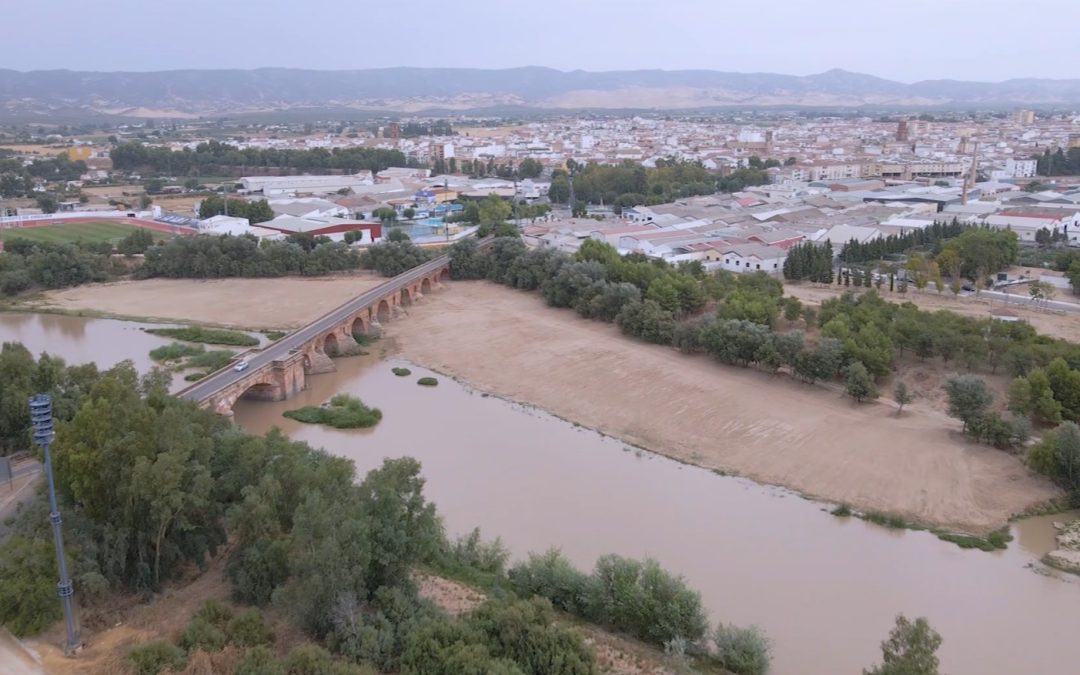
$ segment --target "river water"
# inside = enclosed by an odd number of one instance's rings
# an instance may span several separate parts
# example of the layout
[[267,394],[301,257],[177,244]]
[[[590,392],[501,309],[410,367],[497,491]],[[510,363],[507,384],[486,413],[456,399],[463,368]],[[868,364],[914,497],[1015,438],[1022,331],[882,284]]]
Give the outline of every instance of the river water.
[[[558,419],[536,409],[491,397],[409,363],[372,356],[337,360],[338,372],[309,378],[309,389],[287,403],[238,402],[236,422],[255,433],[279,426],[292,437],[354,460],[360,475],[380,465],[385,457],[414,456],[423,463],[427,496],[437,504],[451,533],[463,533],[478,525],[489,538],[500,535],[516,559],[555,545],[583,569],[604,553],[654,557],[700,591],[713,619],[762,626],[774,641],[774,675],[857,674],[880,658],[879,644],[891,628],[896,613],[926,617],[943,636],[942,673],[1001,675],[1077,672],[1080,651],[1080,579],[1045,569],[1036,561],[1053,546],[1051,522],[1065,516],[1030,518],[1012,529],[1017,539],[1003,552],[965,551],[925,533],[889,530],[854,519],[828,516],[827,507],[789,492],[674,462]],[[73,363],[94,359],[103,367],[129,357],[142,369],[149,367],[148,350],[167,341],[145,334],[133,323],[42,315],[1,314],[0,341],[22,340],[35,352],[50,351]],[[384,411],[383,419],[375,429],[346,431],[301,424],[280,416],[284,410],[323,402],[339,391],[352,393]],[[417,377],[436,375],[439,387],[418,387]],[[401,379],[389,371],[396,364],[412,368],[412,375]]]
[[[138,372],[145,374],[156,365],[149,356],[149,352],[156,347],[171,344],[174,340],[145,333],[143,329],[168,327],[172,324],[153,324],[107,319],[96,319],[63,315],[10,312],[2,312],[0,316],[0,342],[20,342],[37,357],[44,353],[62,357],[70,365],[95,362],[100,369],[107,369],[124,360],[131,360]],[[171,386],[173,392],[188,385],[180,373],[174,373]],[[206,345],[207,350],[230,348]]]
[[[339,372],[310,378],[308,391],[286,403],[239,402],[235,420],[249,431],[264,432],[276,424],[292,437],[354,460],[361,475],[389,457],[413,456],[423,463],[427,496],[436,502],[452,534],[480,526],[488,537],[501,536],[516,558],[556,545],[583,569],[604,553],[654,557],[700,591],[714,619],[762,626],[774,640],[774,673],[817,675],[858,672],[880,658],[879,644],[893,624],[896,613],[926,617],[943,636],[942,667],[951,675],[1075,672],[1080,653],[1080,579],[1046,570],[1037,561],[1053,544],[1051,521],[1064,516],[1030,519],[1014,529],[1017,540],[1004,552],[966,551],[926,533],[889,530],[851,518],[840,519],[825,513],[826,506],[783,490],[681,464],[637,449],[531,408],[485,395],[407,362],[368,358],[336,360]],[[301,424],[281,417],[283,410],[322,402],[338,392],[351,392],[385,413],[375,429],[346,431]],[[439,387],[421,388],[414,381],[425,374],[439,377]],[[412,368],[413,375],[400,379],[389,371],[395,364]]]

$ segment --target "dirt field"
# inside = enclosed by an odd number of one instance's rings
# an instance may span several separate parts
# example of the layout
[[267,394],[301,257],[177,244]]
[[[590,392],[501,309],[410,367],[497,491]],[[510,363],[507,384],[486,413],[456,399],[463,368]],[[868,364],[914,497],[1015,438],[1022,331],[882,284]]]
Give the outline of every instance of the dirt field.
[[57,309],[74,312],[88,310],[113,316],[165,321],[188,322],[249,329],[288,329],[300,327],[368,289],[386,280],[373,274],[358,273],[344,276],[300,278],[192,280],[156,279],[89,285],[44,293],[43,299],[28,303],[35,307]]
[[[928,311],[947,310],[963,315],[978,318],[989,318],[992,310],[1005,308],[1003,301],[971,296],[955,296],[947,289],[940,295],[933,288],[920,291],[910,290],[906,293],[890,292],[886,289],[880,293],[887,301],[900,303],[909,301]],[[1026,308],[1010,302],[1007,309],[1027,321],[1042,334],[1075,341],[1080,335],[1080,314],[1063,314]],[[848,289],[837,285],[820,286],[784,284],[784,293],[797,297],[805,303],[818,305],[823,301],[840,295]],[[1025,291],[1017,291],[1017,298],[1026,299]]]
[[614,326],[578,318],[573,312],[548,308],[538,296],[482,282],[458,282],[410,310],[410,317],[386,326],[404,356],[422,365],[458,376],[478,388],[539,406],[560,416],[683,461],[739,474],[859,508],[886,511],[925,523],[982,533],[1002,525],[1011,515],[1059,494],[1047,481],[1031,476],[1018,460],[1006,453],[964,441],[958,424],[925,401],[913,405],[898,418],[891,403],[854,404],[840,392],[750,370],[718,365],[703,356],[685,356],[674,350],[623,338]]

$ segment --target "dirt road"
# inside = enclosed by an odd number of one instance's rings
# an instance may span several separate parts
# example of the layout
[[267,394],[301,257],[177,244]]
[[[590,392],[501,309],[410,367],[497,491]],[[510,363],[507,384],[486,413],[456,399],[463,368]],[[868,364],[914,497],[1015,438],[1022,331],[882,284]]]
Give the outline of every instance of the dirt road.
[[1001,526],[1011,515],[1059,494],[1050,483],[1029,474],[1016,457],[962,439],[958,422],[924,405],[897,417],[891,404],[855,404],[839,393],[751,370],[719,365],[703,356],[689,356],[622,337],[614,326],[578,318],[573,312],[547,308],[539,296],[482,282],[456,282],[386,327],[403,355],[425,366],[458,376],[480,389],[539,406],[560,416],[683,461],[748,476],[762,482],[786,486],[806,494],[867,509],[887,511],[921,522],[980,533]]
[[88,285],[45,293],[43,299],[26,304],[32,308],[60,309],[73,312],[90,310],[112,316],[165,321],[190,322],[258,330],[267,328],[284,329],[300,327],[386,279],[369,273],[358,273],[353,275],[303,278],[185,280],[171,279],[153,279]]

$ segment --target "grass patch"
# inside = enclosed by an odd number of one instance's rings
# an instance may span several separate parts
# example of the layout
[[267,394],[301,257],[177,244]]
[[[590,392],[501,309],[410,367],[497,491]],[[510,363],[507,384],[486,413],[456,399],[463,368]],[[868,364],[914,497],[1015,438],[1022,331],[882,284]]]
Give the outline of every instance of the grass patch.
[[908,522],[896,515],[884,513],[876,511],[868,511],[859,516],[864,520],[886,527],[893,529],[924,529]]
[[182,328],[156,328],[146,329],[146,333],[189,342],[210,344],[240,346],[250,347],[259,345],[259,339],[242,332],[222,329],[213,329],[196,326],[189,326]]
[[206,377],[208,373],[202,372],[194,372],[188,374],[184,376],[184,380],[188,382],[193,382],[198,381]]
[[965,549],[976,548],[985,552],[1007,549],[1008,544],[1013,538],[1007,527],[991,532],[986,538],[982,537],[938,531],[934,533],[941,540],[953,543]]
[[407,368],[399,367],[393,367],[392,371],[394,375],[401,377],[409,376],[411,374],[411,370]]
[[[115,244],[134,231],[142,228],[133,225],[114,222],[100,221],[84,223],[59,224],[36,227],[0,229],[0,242],[16,239],[59,244],[80,242],[93,243],[107,242]],[[171,236],[151,230],[156,240],[171,238]]]
[[831,515],[839,517],[848,517],[853,515],[852,511],[849,505],[845,504],[840,504],[830,511]]
[[263,334],[271,341],[277,341],[284,337],[288,333],[284,331],[270,330],[272,331],[263,331]]
[[172,361],[203,354],[205,350],[202,346],[186,344],[176,342],[153,349],[149,353],[151,359],[158,362]]
[[189,358],[185,363],[185,367],[196,368],[204,368],[211,372],[223,368],[231,362],[235,356],[235,352],[228,350],[214,350],[212,351],[203,351]]
[[283,413],[285,417],[309,424],[322,424],[341,429],[368,428],[376,425],[383,418],[380,409],[367,407],[361,400],[346,394],[339,394],[330,399],[329,405],[321,406],[309,406],[294,410],[290,410]]
[[354,340],[356,341],[359,346],[364,347],[369,346],[379,340],[379,336],[360,333],[353,333]]
[[425,386],[433,387],[438,385],[438,380],[433,377],[421,377],[417,382],[418,385]]

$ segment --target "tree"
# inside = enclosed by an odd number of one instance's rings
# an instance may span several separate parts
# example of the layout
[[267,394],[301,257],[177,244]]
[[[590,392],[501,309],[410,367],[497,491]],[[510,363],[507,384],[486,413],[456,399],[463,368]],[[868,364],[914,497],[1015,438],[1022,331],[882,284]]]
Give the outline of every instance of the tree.
[[769,670],[771,645],[764,633],[755,626],[744,628],[729,624],[720,623],[712,636],[716,651],[716,660],[722,668],[738,675],[763,675]]
[[898,406],[898,414],[902,413],[904,406],[912,402],[913,398],[904,382],[898,380],[894,389],[894,399]]
[[128,256],[143,253],[154,244],[154,236],[148,229],[139,228],[134,230],[123,238],[117,245],[117,251],[122,254]]
[[528,178],[532,179],[537,178],[543,173],[543,165],[536,160],[531,158],[525,158],[519,165],[517,169],[518,175],[523,178]]
[[935,653],[942,643],[942,637],[931,628],[925,618],[919,616],[913,624],[902,614],[897,616],[895,626],[886,640],[881,643],[883,659],[881,665],[871,669],[863,671],[864,675],[938,675],[939,661]]
[[983,416],[993,400],[993,396],[982,379],[973,375],[961,375],[949,379],[944,386],[948,397],[948,414],[962,421],[964,432],[968,431],[969,427]]
[[495,226],[506,222],[510,217],[512,213],[512,208],[509,202],[493,194],[491,194],[480,202],[478,206],[478,223],[482,226],[486,225],[491,226]]
[[416,213],[416,209],[409,207],[404,209],[402,213],[403,217],[407,220],[412,220]]
[[140,196],[140,207],[143,211],[147,209],[152,205],[153,201],[149,194],[144,194]]
[[43,213],[49,214],[57,212],[58,203],[54,196],[50,194],[44,194],[36,197],[36,202]]
[[861,402],[868,399],[876,399],[879,395],[878,391],[870,374],[861,362],[855,361],[848,365],[846,370],[845,389],[846,393],[858,402]]

